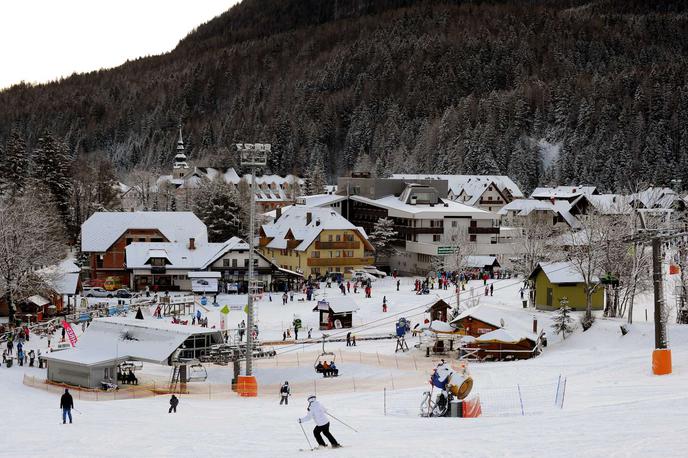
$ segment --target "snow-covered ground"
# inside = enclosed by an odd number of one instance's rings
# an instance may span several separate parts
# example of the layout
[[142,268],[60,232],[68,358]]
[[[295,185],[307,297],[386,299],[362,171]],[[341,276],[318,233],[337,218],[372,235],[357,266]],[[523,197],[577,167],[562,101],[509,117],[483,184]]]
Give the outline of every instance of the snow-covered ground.
[[[327,349],[336,353],[343,380],[330,382],[347,384],[346,377],[361,377],[378,384],[380,389],[319,394],[322,402],[334,415],[358,429],[357,434],[333,420],[332,432],[346,447],[337,451],[317,452],[345,456],[466,456],[477,457],[516,456],[685,456],[682,443],[688,402],[688,326],[668,325],[674,373],[660,377],[651,375],[651,354],[654,344],[653,322],[644,322],[644,308],[649,298],[639,298],[641,314],[628,335],[622,337],[619,328],[622,320],[598,319],[592,329],[584,333],[579,329],[563,341],[549,332],[549,345],[542,354],[533,360],[469,365],[475,381],[474,392],[487,394],[521,385],[526,389],[553,383],[561,374],[568,379],[564,407],[521,416],[485,416],[475,419],[428,419],[417,417],[421,394],[428,387],[419,381],[416,388],[391,390],[389,376],[421,375],[431,364],[416,349],[400,357],[400,368],[355,361],[356,354],[393,358],[394,340],[360,341],[354,349],[339,343],[328,344]],[[1,456],[226,456],[239,453],[243,456],[300,456],[306,442],[296,419],[304,414],[307,391],[297,390],[287,406],[279,406],[277,393],[263,393],[257,398],[206,399],[182,396],[177,414],[167,414],[168,396],[112,401],[76,401],[75,424],[62,426],[57,395],[22,385],[23,373],[44,377],[42,369],[0,367],[0,386],[4,416],[11,421],[11,431],[0,444]],[[359,325],[380,319],[355,335],[393,333],[396,312],[422,321],[422,309],[437,296],[454,296],[452,291],[433,292],[431,297],[411,294],[411,279],[404,279],[399,294],[391,278],[373,288],[373,300],[355,296],[361,308],[354,322]],[[257,362],[258,383],[266,387],[287,378],[295,383],[314,381],[310,357],[320,346],[276,346],[283,353],[278,359]],[[258,304],[261,338],[278,339],[297,313],[307,326],[317,329],[317,315],[311,311],[315,303],[298,302],[282,306],[279,295]],[[489,304],[537,317],[540,326],[549,326],[550,314],[521,309],[517,280],[496,281],[494,297],[479,296],[479,304]],[[230,368],[210,367],[208,383],[227,383]],[[304,367],[279,366],[280,361],[293,360],[295,354],[303,355]],[[219,313],[215,307],[207,306],[210,324],[219,322]],[[246,317],[242,312],[229,313],[230,327]],[[166,374],[166,368],[147,366],[143,372]],[[382,295],[387,297],[389,313],[381,313]],[[388,390],[386,417],[383,410],[383,388]],[[44,341],[33,338],[28,347],[43,345]],[[341,294],[333,287],[327,295]],[[408,363],[415,358],[418,370]],[[462,292],[462,302],[470,295]],[[313,424],[306,424],[309,435]]]

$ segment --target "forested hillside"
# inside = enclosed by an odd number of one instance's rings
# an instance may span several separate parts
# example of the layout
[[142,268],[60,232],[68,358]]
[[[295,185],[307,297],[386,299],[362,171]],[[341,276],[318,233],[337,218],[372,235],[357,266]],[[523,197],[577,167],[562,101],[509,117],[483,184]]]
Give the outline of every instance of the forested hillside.
[[391,0],[247,0],[200,27],[168,54],[140,59],[114,69],[75,76],[38,87],[19,85],[0,93],[0,145],[5,151],[13,128],[31,152],[46,128],[64,140],[73,155],[107,155],[120,172],[172,162],[177,122],[182,118],[191,160],[209,165],[235,161],[230,145],[241,140],[273,143],[270,172],[302,174],[314,157],[323,156],[330,177],[358,168],[377,172],[497,173],[510,175],[527,190],[542,182],[595,184],[606,190],[623,190],[640,181],[669,185],[674,178],[688,182],[688,16],[683,2],[603,1],[595,2],[550,0],[473,2]]

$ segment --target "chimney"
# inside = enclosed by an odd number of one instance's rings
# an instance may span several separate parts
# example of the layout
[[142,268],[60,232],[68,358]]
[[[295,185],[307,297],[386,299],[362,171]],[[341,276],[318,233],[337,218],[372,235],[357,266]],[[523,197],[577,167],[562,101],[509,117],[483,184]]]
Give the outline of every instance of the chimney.
[[280,218],[282,213],[281,208],[282,207],[277,207],[276,210],[276,214],[275,221],[276,221]]
[[309,225],[311,223],[312,219],[312,214],[311,212],[307,212],[306,215],[306,225]]
[[191,250],[195,249],[195,238],[189,238],[189,241],[188,248]]
[[537,319],[534,315],[533,318],[533,325],[532,332],[535,334],[537,334]]

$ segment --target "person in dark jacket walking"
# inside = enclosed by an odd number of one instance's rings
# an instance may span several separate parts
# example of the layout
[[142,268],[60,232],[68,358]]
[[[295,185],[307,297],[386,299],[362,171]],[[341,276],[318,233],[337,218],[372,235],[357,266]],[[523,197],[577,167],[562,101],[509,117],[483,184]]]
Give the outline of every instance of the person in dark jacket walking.
[[173,394],[169,402],[170,403],[170,407],[168,413],[172,413],[174,411],[176,414],[176,410],[179,402],[179,399]]
[[69,419],[69,423],[72,424],[72,416],[71,411],[74,406],[72,397],[67,388],[64,393],[61,397],[60,403],[60,407],[62,411],[63,424],[67,424],[66,423],[67,416]]
[[288,406],[288,398],[290,395],[290,389],[288,381],[285,381],[283,385],[281,386],[280,390],[280,394],[281,398],[280,401],[280,405],[284,404]]

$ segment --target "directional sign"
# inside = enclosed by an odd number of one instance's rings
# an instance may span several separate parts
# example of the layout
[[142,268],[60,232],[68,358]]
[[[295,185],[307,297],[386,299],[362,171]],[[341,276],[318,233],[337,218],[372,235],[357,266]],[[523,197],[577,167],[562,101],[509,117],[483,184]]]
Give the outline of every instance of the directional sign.
[[225,306],[221,309],[220,308],[220,313],[227,315],[230,311],[229,307],[227,305],[223,305]]
[[443,255],[454,254],[455,250],[455,248],[450,246],[440,246],[438,247],[437,248],[437,254],[439,255]]

